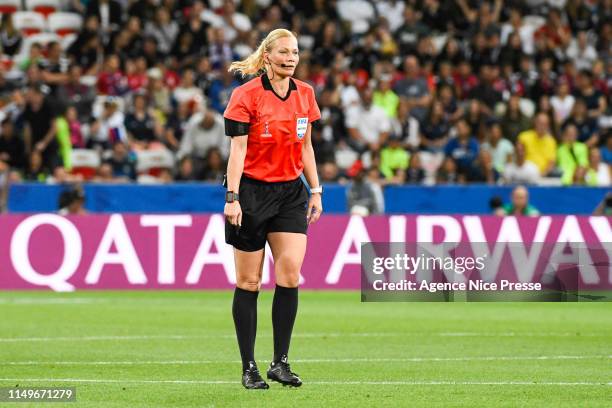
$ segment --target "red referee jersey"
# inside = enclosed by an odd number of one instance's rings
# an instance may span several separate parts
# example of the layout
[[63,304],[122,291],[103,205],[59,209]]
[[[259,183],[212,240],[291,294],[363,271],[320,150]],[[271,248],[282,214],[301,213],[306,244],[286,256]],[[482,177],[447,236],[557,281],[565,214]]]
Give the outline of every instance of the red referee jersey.
[[268,182],[295,180],[303,172],[302,151],[305,136],[309,123],[320,119],[321,115],[316,102],[313,88],[304,82],[290,78],[288,94],[283,98],[274,91],[266,74],[253,79],[234,90],[224,114],[226,133],[229,137],[248,134],[247,150],[243,173],[247,177]]

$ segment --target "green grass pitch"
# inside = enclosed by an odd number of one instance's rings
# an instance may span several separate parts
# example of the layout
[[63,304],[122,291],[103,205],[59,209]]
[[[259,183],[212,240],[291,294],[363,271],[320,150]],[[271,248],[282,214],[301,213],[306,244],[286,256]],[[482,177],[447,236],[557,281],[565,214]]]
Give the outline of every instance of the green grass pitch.
[[[259,407],[387,407],[419,406],[514,407],[518,406],[557,407],[603,407],[612,405],[612,303],[360,303],[358,292],[326,292],[302,290],[290,356],[292,368],[301,375],[305,385],[295,390],[273,383],[268,391],[246,391],[240,384],[240,365],[231,316],[232,291],[138,292],[81,292],[66,294],[43,292],[0,292],[0,386],[76,386],[78,402],[50,404],[54,407],[210,407],[240,406]],[[265,371],[272,353],[270,310],[272,291],[262,291],[259,300],[259,321],[256,355],[261,371]],[[0,406],[45,406],[49,404],[0,403]]]

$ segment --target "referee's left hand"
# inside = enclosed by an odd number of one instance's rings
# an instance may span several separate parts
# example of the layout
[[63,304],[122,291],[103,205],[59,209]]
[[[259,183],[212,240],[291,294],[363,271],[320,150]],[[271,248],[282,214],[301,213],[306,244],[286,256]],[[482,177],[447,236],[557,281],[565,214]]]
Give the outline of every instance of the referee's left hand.
[[308,224],[316,222],[319,218],[322,212],[322,207],[321,194],[315,193],[311,195],[308,206],[307,216]]

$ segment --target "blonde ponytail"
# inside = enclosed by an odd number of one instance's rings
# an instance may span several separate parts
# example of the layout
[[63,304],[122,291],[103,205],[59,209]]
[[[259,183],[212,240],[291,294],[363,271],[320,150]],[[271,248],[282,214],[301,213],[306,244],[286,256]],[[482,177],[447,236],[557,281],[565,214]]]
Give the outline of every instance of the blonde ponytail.
[[285,37],[296,37],[291,31],[284,29],[275,29],[268,34],[262,41],[256,51],[243,60],[232,62],[228,70],[230,72],[235,72],[239,73],[244,77],[250,75],[255,75],[266,70],[264,58],[264,52],[271,52],[273,44],[277,39]]

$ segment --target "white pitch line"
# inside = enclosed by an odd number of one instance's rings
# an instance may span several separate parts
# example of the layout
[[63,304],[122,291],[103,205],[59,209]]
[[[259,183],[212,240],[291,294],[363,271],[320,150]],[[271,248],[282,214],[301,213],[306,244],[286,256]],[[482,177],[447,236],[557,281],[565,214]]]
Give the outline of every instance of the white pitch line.
[[[327,359],[296,359],[292,361],[295,363],[354,363],[363,362],[367,363],[384,362],[442,362],[465,361],[506,361],[545,360],[580,360],[603,359],[612,359],[612,355],[594,355],[590,356],[572,355],[554,355],[552,356],[509,356],[455,357],[430,357],[386,358],[349,358]],[[191,365],[214,364],[228,364],[239,363],[241,360],[169,360],[167,361],[17,361],[3,362],[2,365],[17,366],[54,365],[84,366],[109,365]]]
[[[542,381],[538,382],[522,381],[379,381],[371,380],[341,381],[334,380],[330,381],[317,381],[307,382],[306,385],[402,385],[423,386],[448,385],[452,386],[469,385],[510,385],[533,386],[612,386],[612,382],[570,382]],[[240,382],[227,380],[129,380],[107,379],[89,379],[67,378],[0,378],[0,382],[37,382],[90,383],[133,384],[191,384],[214,385],[234,385],[238,386]]]
[[531,386],[535,385],[550,386],[612,386],[612,382],[551,382],[507,381],[332,381],[328,382],[322,381],[307,382],[307,384],[326,385],[527,385]]
[[48,337],[26,337],[4,338],[0,338],[0,342],[8,343],[17,342],[39,342],[62,341],[105,341],[110,340],[114,341],[129,340],[153,340],[157,339],[168,340],[178,340],[202,338],[213,338],[222,337],[226,336],[222,334],[220,335],[211,335],[207,336],[203,335],[194,336],[184,335],[137,335],[115,336],[86,336],[78,337],[80,336]]
[[47,299],[29,298],[16,298],[12,299],[0,298],[0,305],[51,305],[55,304],[60,305],[80,305],[84,304],[105,303],[105,302],[96,299],[88,298],[51,298]]
[[557,333],[551,332],[443,332],[436,335],[445,337],[556,337],[587,337],[608,336],[612,336],[612,333],[588,333],[566,332],[561,332]]
[[[0,343],[27,342],[67,341],[104,341],[111,340],[115,341],[130,340],[175,340],[198,339],[212,338],[216,339],[221,338],[228,338],[235,339],[236,335],[232,334],[223,333],[221,334],[183,335],[148,335],[102,336],[81,336],[37,337],[16,337],[0,338]],[[326,337],[395,337],[413,335],[410,333],[295,333],[293,337],[311,338]],[[262,333],[257,337],[271,337],[271,334]]]
[[595,355],[591,356],[569,355],[559,355],[555,356],[502,356],[448,357],[418,357],[396,358],[368,358],[324,359],[307,359],[303,360],[297,359],[293,362],[306,363],[345,362],[349,363],[358,362],[441,362],[464,361],[513,361],[536,360],[576,360],[599,359],[612,359],[612,355]]
[[[506,332],[494,333],[446,332],[441,333],[413,332],[363,332],[361,333],[295,333],[292,337],[303,338],[316,338],[331,337],[335,338],[356,337],[413,337],[417,336],[422,337],[432,336],[451,337],[612,337],[612,333],[573,333],[569,332],[557,333]],[[0,338],[0,343],[31,342],[72,341],[119,341],[142,340],[180,340],[213,338],[214,339],[235,339],[235,334],[219,333],[221,334],[181,335],[130,335],[75,336],[41,337],[8,337]],[[271,334],[263,333],[257,337],[271,337]]]

